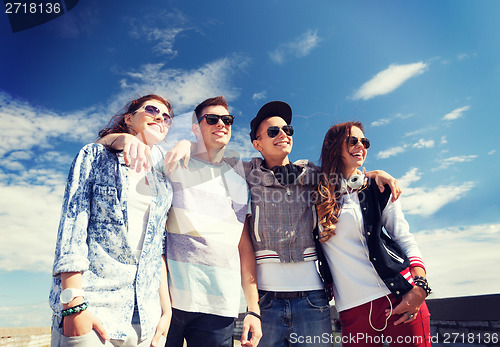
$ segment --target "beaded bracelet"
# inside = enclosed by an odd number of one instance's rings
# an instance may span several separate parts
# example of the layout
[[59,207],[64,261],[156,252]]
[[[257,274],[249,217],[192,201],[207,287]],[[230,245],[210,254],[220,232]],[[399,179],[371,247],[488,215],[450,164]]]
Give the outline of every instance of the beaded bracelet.
[[432,291],[428,284],[428,282],[426,278],[421,276],[415,276],[413,280],[414,280],[415,285],[420,287],[425,290],[427,296],[432,293]]
[[256,317],[260,320],[262,320],[261,316],[258,314],[252,311],[248,311],[245,313],[245,317],[247,315],[252,315]]
[[62,316],[64,317],[73,314],[81,312],[87,309],[88,307],[88,303],[85,302],[81,304],[64,310],[62,312]]

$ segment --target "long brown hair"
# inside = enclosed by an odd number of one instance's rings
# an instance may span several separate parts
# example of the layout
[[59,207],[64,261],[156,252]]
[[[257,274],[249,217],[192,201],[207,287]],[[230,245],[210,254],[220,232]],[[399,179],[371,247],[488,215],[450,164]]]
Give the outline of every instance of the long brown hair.
[[320,234],[320,240],[323,242],[327,241],[335,232],[336,225],[341,208],[337,202],[341,193],[341,182],[344,172],[344,164],[342,160],[342,151],[351,132],[351,128],[354,126],[359,128],[364,132],[363,124],[359,122],[346,122],[332,126],[326,133],[322,147],[320,159],[321,177],[318,187],[317,204],[319,223],[323,226],[323,230]]
[[109,134],[118,133],[131,133],[125,121],[126,116],[135,112],[140,108],[143,103],[149,100],[156,100],[164,104],[167,108],[171,117],[174,118],[172,107],[169,101],[157,95],[153,94],[149,94],[141,97],[130,102],[118,113],[113,116],[107,126],[103,129],[99,131],[98,136],[99,139]]

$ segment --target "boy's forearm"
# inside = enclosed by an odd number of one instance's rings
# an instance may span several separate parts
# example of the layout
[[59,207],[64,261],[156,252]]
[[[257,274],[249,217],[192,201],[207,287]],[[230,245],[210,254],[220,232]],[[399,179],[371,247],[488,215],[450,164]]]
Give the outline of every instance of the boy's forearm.
[[259,303],[259,298],[257,285],[256,266],[254,250],[249,235],[249,224],[247,218],[240,242],[239,247],[241,266],[241,283],[249,311],[252,311],[259,314],[260,312]]
[[167,271],[166,264],[165,260],[163,255],[162,254],[162,259],[161,264],[162,262],[161,275],[161,279],[159,291],[160,301],[160,306],[161,304],[163,314],[171,311],[171,302],[168,287]]
[[97,140],[96,142],[105,146],[111,147],[116,150],[123,150],[124,148],[125,142],[125,138],[128,136],[132,136],[132,135],[124,133],[115,133],[113,134],[109,134]]

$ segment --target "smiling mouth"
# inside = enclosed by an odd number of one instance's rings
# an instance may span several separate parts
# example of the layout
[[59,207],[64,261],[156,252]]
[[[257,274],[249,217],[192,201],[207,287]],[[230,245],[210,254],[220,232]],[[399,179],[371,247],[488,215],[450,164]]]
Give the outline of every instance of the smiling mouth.
[[161,134],[163,132],[163,128],[161,124],[157,123],[149,123],[147,124],[151,127],[155,127]]
[[213,132],[213,134],[218,136],[222,136],[226,135],[226,132],[220,131],[215,131],[217,132]]
[[359,159],[363,159],[363,157],[362,153],[351,153],[350,155],[354,157]]
[[285,145],[289,145],[290,143],[289,141],[283,140],[285,141],[280,141],[274,144],[274,145],[279,146]]

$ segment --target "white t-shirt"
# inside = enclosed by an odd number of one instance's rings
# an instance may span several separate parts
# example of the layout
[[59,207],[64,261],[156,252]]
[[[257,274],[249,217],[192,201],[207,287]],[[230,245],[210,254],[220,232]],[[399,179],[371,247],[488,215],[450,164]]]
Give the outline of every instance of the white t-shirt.
[[167,225],[166,253],[169,279],[169,288],[172,300],[172,307],[189,312],[198,312],[230,317],[237,317],[240,305],[240,260],[238,247],[248,209],[249,194],[241,161],[229,165],[226,161],[219,163],[210,163],[192,156],[187,169],[180,165],[170,174],[174,195]]
[[142,170],[139,174],[134,170],[128,170],[129,174],[129,186],[127,207],[128,221],[128,240],[137,258],[140,259],[144,238],[149,217],[149,210],[151,202],[152,194],[151,188],[146,183],[145,173]]
[[327,242],[323,243],[323,247],[332,275],[334,283],[334,296],[336,308],[339,312],[366,303],[390,293],[388,289],[380,278],[369,260],[368,251],[364,243],[363,219],[357,193],[342,195],[341,200],[344,204],[335,229],[336,234],[331,237]]
[[305,262],[286,263],[278,262],[257,264],[257,270],[258,288],[261,290],[281,292],[286,291],[300,291],[319,290],[324,288],[321,280],[316,268],[316,261],[303,261]]

